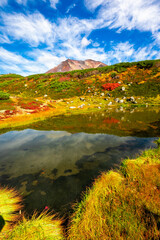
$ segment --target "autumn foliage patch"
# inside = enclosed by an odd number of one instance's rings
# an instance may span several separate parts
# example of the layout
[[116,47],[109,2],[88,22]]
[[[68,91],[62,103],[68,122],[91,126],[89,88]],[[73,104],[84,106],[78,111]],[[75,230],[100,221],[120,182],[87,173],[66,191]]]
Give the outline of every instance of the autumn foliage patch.
[[103,84],[102,87],[105,91],[106,90],[111,91],[120,86],[120,84],[118,83],[105,83],[107,84]]

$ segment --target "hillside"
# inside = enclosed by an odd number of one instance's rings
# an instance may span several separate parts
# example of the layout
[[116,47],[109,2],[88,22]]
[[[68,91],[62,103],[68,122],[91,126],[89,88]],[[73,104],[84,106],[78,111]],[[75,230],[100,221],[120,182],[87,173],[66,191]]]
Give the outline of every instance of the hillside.
[[47,72],[47,73],[62,72],[70,71],[75,70],[79,70],[93,68],[103,67],[107,65],[101,62],[97,61],[96,61],[89,59],[84,61],[80,60],[74,60],[68,59],[64,61],[57,66],[53,68],[48,71]]
[[[160,60],[150,60],[132,63],[122,63],[94,69],[77,70],[63,73],[54,73],[38,74],[26,77],[23,77],[15,74],[1,75],[0,78],[0,115],[1,127],[3,127],[10,122],[11,118],[12,122],[19,116],[23,116],[25,120],[23,124],[29,119],[45,118],[49,115],[54,115],[77,112],[81,113],[85,111],[103,109],[110,107],[114,108],[115,106],[124,107],[130,106],[155,105],[160,104]],[[23,118],[18,122],[21,123]]]

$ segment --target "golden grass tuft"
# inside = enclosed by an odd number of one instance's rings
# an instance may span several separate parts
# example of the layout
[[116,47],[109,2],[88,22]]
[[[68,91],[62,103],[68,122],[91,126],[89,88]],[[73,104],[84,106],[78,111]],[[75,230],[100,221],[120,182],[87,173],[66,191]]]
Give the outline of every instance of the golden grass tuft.
[[160,148],[146,151],[138,158],[134,160],[125,160],[123,163],[119,173],[112,171],[108,173],[103,173],[101,177],[97,179],[90,190],[88,190],[80,204],[77,204],[74,208],[74,213],[71,217],[68,233],[68,239],[85,240],[130,239],[160,239],[160,233],[159,225],[160,221]]
[[63,240],[64,238],[62,227],[61,228],[62,221],[60,220],[55,219],[55,216],[47,213],[46,212],[42,212],[38,217],[37,214],[34,214],[31,219],[26,219],[24,216],[21,222],[15,226],[11,232],[8,232],[4,239],[13,240],[39,240],[44,240],[44,239],[48,240],[52,239],[53,240]]
[[8,230],[15,221],[17,221],[20,216],[18,211],[22,208],[21,202],[22,200],[20,196],[18,194],[16,190],[7,188],[0,188],[0,215],[4,220],[5,224],[3,228],[2,227],[2,232]]

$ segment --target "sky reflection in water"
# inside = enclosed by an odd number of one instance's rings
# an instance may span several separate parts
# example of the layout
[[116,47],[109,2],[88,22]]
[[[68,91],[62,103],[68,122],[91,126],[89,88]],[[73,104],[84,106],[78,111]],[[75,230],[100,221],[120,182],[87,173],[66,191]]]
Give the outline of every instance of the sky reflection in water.
[[42,209],[47,206],[62,212],[69,208],[71,202],[75,201],[88,184],[102,171],[117,167],[124,158],[134,155],[147,148],[156,146],[153,142],[154,138],[120,137],[114,135],[102,134],[96,134],[78,133],[72,134],[66,131],[39,131],[28,129],[21,131],[13,131],[0,135],[0,181],[2,185],[16,186],[26,199],[25,201],[26,207],[29,212],[35,209]]

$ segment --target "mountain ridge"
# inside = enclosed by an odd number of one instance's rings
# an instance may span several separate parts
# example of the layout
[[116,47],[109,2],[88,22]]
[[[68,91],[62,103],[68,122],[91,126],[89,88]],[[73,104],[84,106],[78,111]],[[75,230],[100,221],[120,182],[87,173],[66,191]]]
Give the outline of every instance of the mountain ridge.
[[65,72],[75,70],[80,70],[92,68],[96,68],[100,67],[107,66],[107,65],[99,61],[96,61],[91,59],[81,60],[76,60],[68,59],[64,61],[63,61],[57,66],[47,71],[46,73],[63,72]]

